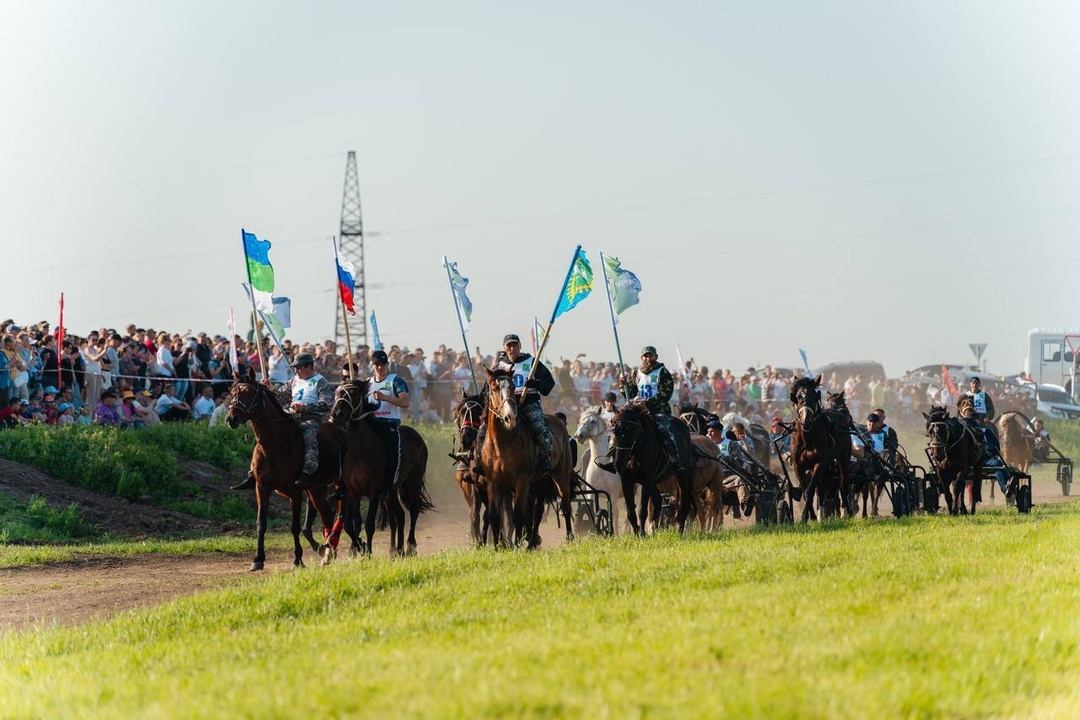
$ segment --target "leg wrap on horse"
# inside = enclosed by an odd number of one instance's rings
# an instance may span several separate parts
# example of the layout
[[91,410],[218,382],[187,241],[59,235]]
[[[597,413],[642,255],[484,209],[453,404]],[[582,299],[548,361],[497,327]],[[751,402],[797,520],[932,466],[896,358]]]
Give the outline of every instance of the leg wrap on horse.
[[307,473],[309,476],[314,473],[318,465],[318,443],[317,438],[320,422],[312,419],[313,420],[305,420],[299,423],[299,428],[303,437],[305,450],[304,461],[302,472]]

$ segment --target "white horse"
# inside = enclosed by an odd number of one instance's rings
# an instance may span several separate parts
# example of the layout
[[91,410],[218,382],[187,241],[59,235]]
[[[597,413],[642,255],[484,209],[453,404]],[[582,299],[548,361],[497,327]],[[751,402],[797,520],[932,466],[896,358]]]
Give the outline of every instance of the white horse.
[[617,534],[623,530],[619,522],[619,509],[621,504],[617,501],[622,498],[622,484],[617,474],[609,472],[597,466],[593,460],[607,455],[610,445],[607,423],[600,415],[601,407],[593,406],[582,410],[574,436],[575,440],[581,443],[587,440],[589,447],[588,455],[583,454],[583,475],[586,482],[598,490],[607,492],[611,498],[612,522],[613,531]]

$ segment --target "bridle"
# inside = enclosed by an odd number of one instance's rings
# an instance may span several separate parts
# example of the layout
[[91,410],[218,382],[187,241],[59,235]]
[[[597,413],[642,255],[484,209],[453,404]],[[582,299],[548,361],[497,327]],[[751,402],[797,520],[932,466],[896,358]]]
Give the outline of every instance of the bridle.
[[[336,417],[339,403],[348,408],[347,422],[357,422],[372,414],[373,410],[364,411],[364,397],[359,392],[362,386],[354,381],[347,381],[338,387],[335,394],[335,400],[330,412],[330,418]],[[360,395],[359,406],[353,397],[354,390]]]
[[471,432],[473,441],[481,425],[485,409],[483,402],[466,396],[458,406],[457,413],[459,439],[463,449],[468,449],[472,443],[466,440],[467,433]]
[[[491,379],[491,391],[489,395],[489,411],[499,418],[507,428],[512,428],[516,420],[516,405],[513,385],[507,377],[499,377]],[[494,403],[495,398],[498,398],[498,404]]]
[[[583,439],[591,439],[604,434],[604,425],[602,419],[598,413],[592,412],[588,412],[581,416],[575,436],[579,436]],[[599,425],[601,429],[597,432],[590,435],[586,435],[582,432],[585,427],[593,425]]]
[[[245,415],[245,419],[249,419],[255,409],[265,405],[265,400],[263,394],[264,389],[257,384],[238,381],[233,386],[230,409],[236,408]],[[254,395],[254,399],[249,402],[245,402],[240,399],[239,392],[243,386],[249,386],[253,389]]]
[[795,400],[796,413],[799,418],[802,429],[806,431],[821,412],[819,396],[814,388],[805,387],[801,387],[796,391]]
[[[631,454],[644,433],[644,429],[641,420],[622,419],[612,423],[613,430],[614,444],[611,450],[612,455],[616,462],[616,467],[619,467],[619,458],[621,453]],[[653,470],[651,482],[655,482],[660,476],[664,468],[663,454],[657,453],[657,467]],[[630,441],[629,445],[623,445],[624,436],[629,436]],[[626,432],[626,428],[632,428],[633,432]]]

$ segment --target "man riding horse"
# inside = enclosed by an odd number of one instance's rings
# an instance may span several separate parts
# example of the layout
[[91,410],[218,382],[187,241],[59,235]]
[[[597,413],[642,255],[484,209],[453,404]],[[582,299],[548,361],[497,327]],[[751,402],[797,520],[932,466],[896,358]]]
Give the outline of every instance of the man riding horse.
[[[293,420],[298,425],[304,440],[305,455],[303,467],[295,486],[305,489],[309,488],[310,480],[318,465],[318,446],[317,439],[318,431],[333,404],[333,389],[325,378],[314,371],[314,357],[308,353],[300,353],[291,364],[297,374],[288,384],[291,402],[288,408]],[[250,469],[243,481],[230,489],[237,490],[253,489],[256,483],[254,472]]]
[[401,448],[400,429],[402,412],[410,407],[409,389],[406,381],[395,373],[389,373],[388,355],[383,350],[375,350],[370,359],[372,374],[368,388],[368,400],[379,405],[372,415],[374,421],[373,428],[381,438],[384,455],[385,488],[390,488],[398,482],[401,459]]
[[[515,334],[507,334],[503,339],[503,349],[496,358],[496,368],[511,372],[516,395],[520,403],[519,413],[527,422],[538,444],[538,467],[542,475],[551,473],[552,468],[550,458],[554,441],[553,434],[545,419],[541,403],[541,396],[548,396],[555,386],[555,381],[550,371],[540,360],[522,352],[520,338]],[[474,447],[472,472],[476,475],[483,475],[483,469],[480,463],[481,453],[487,429],[485,422],[479,429]]]
[[[674,391],[674,382],[670,373],[663,363],[658,362],[656,348],[652,345],[643,347],[641,354],[642,362],[637,371],[634,384],[626,377],[621,378],[623,389],[629,399],[637,398],[642,400],[655,420],[665,448],[674,470],[675,475],[680,476],[685,473],[684,461],[678,450],[679,445],[672,422],[670,401]],[[614,464],[608,459],[598,459],[594,461],[600,467],[611,472],[615,472]]]

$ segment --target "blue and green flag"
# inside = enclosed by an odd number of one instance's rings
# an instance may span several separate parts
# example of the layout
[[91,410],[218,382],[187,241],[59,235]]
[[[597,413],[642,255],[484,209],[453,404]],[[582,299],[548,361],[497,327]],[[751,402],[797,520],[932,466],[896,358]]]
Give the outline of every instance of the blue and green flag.
[[579,244],[576,250],[556,307],[552,317],[552,323],[559,316],[572,309],[590,294],[593,288],[593,271],[584,251]]
[[257,310],[269,313],[273,313],[273,304],[271,296],[274,290],[275,280],[273,267],[270,262],[268,255],[271,245],[270,241],[260,240],[254,233],[249,233],[242,229],[242,237],[247,266],[248,277]]

